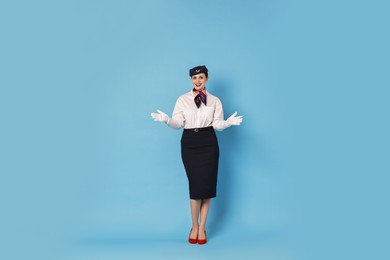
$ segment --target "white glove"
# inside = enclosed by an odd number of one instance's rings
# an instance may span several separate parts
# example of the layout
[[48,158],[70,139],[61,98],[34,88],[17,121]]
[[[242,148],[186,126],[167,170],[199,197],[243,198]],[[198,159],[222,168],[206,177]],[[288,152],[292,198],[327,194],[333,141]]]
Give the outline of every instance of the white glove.
[[237,112],[233,113],[226,121],[227,125],[230,127],[232,125],[240,125],[242,121],[242,116],[236,116],[237,114]]
[[169,119],[168,115],[158,109],[157,110],[158,113],[151,113],[151,116],[154,120],[155,121],[167,123],[168,119]]

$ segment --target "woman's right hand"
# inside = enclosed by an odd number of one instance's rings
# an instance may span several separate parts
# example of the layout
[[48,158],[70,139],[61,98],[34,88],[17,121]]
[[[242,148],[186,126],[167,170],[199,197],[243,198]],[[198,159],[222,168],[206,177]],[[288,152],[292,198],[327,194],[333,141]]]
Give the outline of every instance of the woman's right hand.
[[154,120],[155,121],[167,123],[168,119],[169,119],[168,115],[158,109],[157,110],[158,113],[151,113],[151,116]]

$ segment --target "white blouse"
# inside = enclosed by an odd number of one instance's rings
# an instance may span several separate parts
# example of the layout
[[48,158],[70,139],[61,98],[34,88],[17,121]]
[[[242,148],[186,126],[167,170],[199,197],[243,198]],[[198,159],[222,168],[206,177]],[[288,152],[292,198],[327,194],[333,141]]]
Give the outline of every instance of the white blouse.
[[181,128],[187,129],[196,128],[200,128],[204,127],[213,126],[215,130],[222,131],[229,126],[224,119],[223,109],[222,104],[218,97],[211,94],[205,90],[206,96],[207,96],[206,100],[207,106],[202,103],[198,109],[195,103],[194,99],[196,95],[192,90],[182,95],[178,98],[171,117],[166,123],[169,126],[176,129]]

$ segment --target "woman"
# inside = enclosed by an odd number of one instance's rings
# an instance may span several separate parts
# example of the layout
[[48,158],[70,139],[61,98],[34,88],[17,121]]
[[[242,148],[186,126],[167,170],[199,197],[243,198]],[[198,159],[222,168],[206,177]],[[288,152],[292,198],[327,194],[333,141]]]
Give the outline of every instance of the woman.
[[[178,98],[171,118],[162,111],[157,110],[158,113],[151,113],[152,118],[156,121],[164,123],[173,128],[184,128],[181,140],[181,153],[189,184],[190,205],[192,216],[192,226],[189,237],[189,243],[205,244],[207,241],[205,228],[211,199],[216,197],[217,176],[218,172],[219,148],[217,138],[214,129],[221,131],[233,125],[239,125],[242,121],[242,116],[237,116],[237,111],[226,120],[224,120],[223,109],[221,101],[215,96],[208,92],[205,85],[208,80],[208,70],[205,65],[192,68],[189,72],[193,85],[193,89]],[[200,224],[198,221],[200,214]]]

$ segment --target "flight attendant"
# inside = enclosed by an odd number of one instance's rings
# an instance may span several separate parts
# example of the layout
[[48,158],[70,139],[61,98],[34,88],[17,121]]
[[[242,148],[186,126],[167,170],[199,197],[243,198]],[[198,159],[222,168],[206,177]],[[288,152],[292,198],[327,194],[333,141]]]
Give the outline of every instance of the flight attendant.
[[170,127],[175,129],[184,128],[181,140],[181,155],[188,180],[190,203],[192,219],[192,227],[190,232],[188,241],[191,243],[205,244],[207,242],[206,233],[206,222],[210,206],[211,198],[216,197],[217,180],[218,172],[219,150],[218,141],[214,129],[221,131],[233,125],[240,125],[242,121],[242,116],[237,116],[237,111],[226,120],[224,118],[222,103],[217,96],[212,95],[206,88],[206,83],[208,80],[208,69],[203,65],[189,69],[189,76],[191,77],[193,88],[188,92],[180,96],[177,100],[171,117],[159,110],[155,113],[151,113],[152,118],[156,121],[163,122]]

